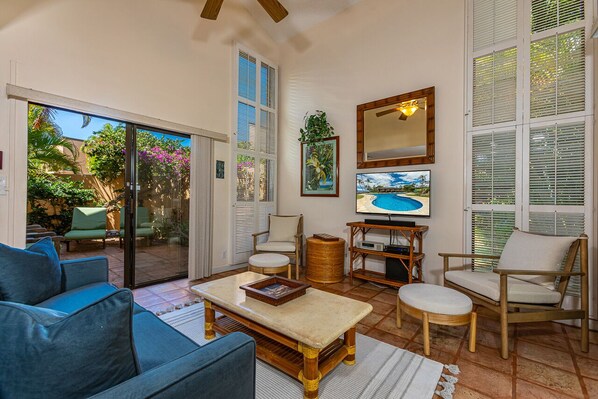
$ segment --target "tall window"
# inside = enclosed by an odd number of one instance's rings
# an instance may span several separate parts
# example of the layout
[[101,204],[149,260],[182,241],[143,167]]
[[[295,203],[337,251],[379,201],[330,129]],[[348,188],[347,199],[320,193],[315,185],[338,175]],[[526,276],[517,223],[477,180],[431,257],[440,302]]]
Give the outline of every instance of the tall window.
[[235,110],[234,125],[236,129],[232,142],[233,150],[233,163],[235,167],[236,175],[232,176],[235,189],[233,201],[234,210],[233,247],[233,263],[245,262],[250,255],[253,248],[252,233],[267,230],[268,214],[276,211],[275,195],[276,191],[276,162],[277,114],[277,67],[268,61],[247,49],[238,47],[237,54]]
[[[467,232],[469,249],[475,253],[500,255],[513,227],[546,234],[565,235],[591,234],[592,191],[591,186],[592,105],[591,100],[591,60],[585,53],[586,34],[591,24],[585,17],[591,14],[591,0],[469,0],[468,39],[468,92],[467,153],[468,157],[467,178],[468,194]],[[475,266],[490,268],[494,266],[490,261],[478,261]],[[577,281],[569,285],[573,294],[578,290]]]

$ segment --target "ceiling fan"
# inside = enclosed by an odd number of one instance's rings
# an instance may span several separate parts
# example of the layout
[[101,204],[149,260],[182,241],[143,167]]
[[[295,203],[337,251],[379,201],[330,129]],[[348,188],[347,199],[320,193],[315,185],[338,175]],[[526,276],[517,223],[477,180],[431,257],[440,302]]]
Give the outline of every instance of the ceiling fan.
[[[278,0],[257,0],[274,21],[277,23],[283,19],[288,15],[288,12],[282,5]],[[216,20],[223,2],[223,0],[207,0],[201,14],[201,17],[207,19]]]
[[379,117],[392,113],[397,112],[402,112],[398,119],[405,121],[409,117],[413,115],[418,109],[425,109],[419,105],[418,100],[411,100],[400,103],[397,107],[387,110],[376,113],[376,116]]

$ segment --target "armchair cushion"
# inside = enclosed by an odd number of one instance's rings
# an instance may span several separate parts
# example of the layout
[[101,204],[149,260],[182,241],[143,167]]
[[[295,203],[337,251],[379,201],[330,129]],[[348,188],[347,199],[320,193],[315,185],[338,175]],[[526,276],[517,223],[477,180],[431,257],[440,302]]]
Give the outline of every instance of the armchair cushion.
[[75,207],[73,211],[73,215],[71,229],[74,230],[106,230],[106,208],[100,207]]
[[295,236],[298,232],[298,224],[301,216],[278,216],[270,215],[270,223],[268,241],[295,242]]
[[[514,230],[506,243],[498,263],[498,268],[545,271],[556,271],[560,270],[561,264],[570,246],[577,238],[573,237],[549,236],[535,234]],[[541,285],[546,288],[554,290],[555,277],[549,276],[527,275],[519,275],[514,278],[532,283]]]
[[[497,302],[500,301],[500,277],[497,273],[487,272],[461,271],[449,271],[445,273],[445,279],[455,284],[489,298]],[[554,304],[559,302],[561,298],[561,294],[557,291],[551,290],[543,286],[518,279],[507,277],[507,298],[509,302],[514,302],[532,304]]]
[[46,237],[24,250],[0,244],[0,300],[15,302],[33,305],[60,293],[61,289],[61,270],[58,257],[51,238]]
[[139,370],[132,338],[132,313],[133,299],[131,291],[125,289],[116,291],[70,315],[59,311],[8,302],[0,302],[0,363],[0,397],[39,398],[72,398],[87,397],[116,385],[137,375]]
[[295,247],[295,242],[268,241],[268,242],[256,245],[256,250],[264,252],[294,252],[296,248]]

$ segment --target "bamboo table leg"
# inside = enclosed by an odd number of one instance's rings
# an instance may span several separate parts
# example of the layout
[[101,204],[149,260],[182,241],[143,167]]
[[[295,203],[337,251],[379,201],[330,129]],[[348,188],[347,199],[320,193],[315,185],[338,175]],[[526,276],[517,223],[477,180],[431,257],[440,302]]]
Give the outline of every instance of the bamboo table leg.
[[205,339],[211,339],[215,338],[215,333],[213,330],[213,324],[215,320],[215,312],[210,301],[204,299],[205,317]]
[[399,295],[397,295],[397,299],[396,316],[396,324],[398,328],[402,328],[401,311],[401,304]]
[[356,348],[355,341],[355,332],[357,328],[353,327],[344,333],[344,345],[347,350],[348,354],[343,361],[344,364],[349,365],[355,365],[355,352]]
[[422,312],[423,330],[424,352],[425,355],[428,356],[430,355],[430,340],[429,321],[429,317],[427,312]]
[[471,312],[470,330],[469,345],[469,351],[471,352],[475,352],[476,343],[477,325],[477,314],[475,311]]
[[314,348],[304,345],[302,349],[304,360],[304,367],[302,372],[300,372],[299,379],[303,382],[304,388],[304,399],[316,399],[320,396],[318,391],[319,387],[320,375],[318,365],[319,349]]

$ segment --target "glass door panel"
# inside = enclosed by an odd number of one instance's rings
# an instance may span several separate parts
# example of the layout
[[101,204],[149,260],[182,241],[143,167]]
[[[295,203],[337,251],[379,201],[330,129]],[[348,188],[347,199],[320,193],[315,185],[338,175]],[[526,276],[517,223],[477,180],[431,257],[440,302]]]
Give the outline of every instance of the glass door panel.
[[183,136],[139,127],[135,129],[136,159],[136,186],[133,202],[135,206],[135,221],[131,224],[134,252],[134,285],[139,286],[161,281],[187,277],[188,271],[189,245],[190,174],[191,141],[189,136]]

